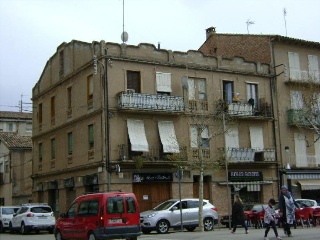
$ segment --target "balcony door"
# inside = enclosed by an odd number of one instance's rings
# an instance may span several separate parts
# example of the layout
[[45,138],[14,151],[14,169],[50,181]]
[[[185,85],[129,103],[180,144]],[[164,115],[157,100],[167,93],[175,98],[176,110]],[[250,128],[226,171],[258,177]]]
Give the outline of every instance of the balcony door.
[[234,91],[233,86],[233,82],[229,81],[223,81],[223,97],[224,101],[228,103],[232,103],[233,99]]
[[299,54],[297,53],[292,52],[288,52],[289,67],[290,79],[294,80],[298,80],[301,79],[300,64],[299,58]]
[[136,93],[140,93],[141,91],[141,76],[139,71],[127,71],[127,90],[132,90]]
[[295,151],[296,167],[308,167],[307,157],[306,148],[306,136],[303,134],[299,133],[295,133],[294,136],[295,147]]

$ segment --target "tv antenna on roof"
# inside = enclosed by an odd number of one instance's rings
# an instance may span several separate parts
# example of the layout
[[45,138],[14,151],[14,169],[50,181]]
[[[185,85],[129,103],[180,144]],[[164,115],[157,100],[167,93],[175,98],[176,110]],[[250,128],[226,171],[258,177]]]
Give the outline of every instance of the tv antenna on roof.
[[125,44],[128,40],[128,33],[124,31],[124,0],[123,1],[123,30],[121,36],[122,43]]
[[246,23],[247,25],[247,31],[249,35],[249,25],[255,24],[255,22],[250,20],[249,18]]

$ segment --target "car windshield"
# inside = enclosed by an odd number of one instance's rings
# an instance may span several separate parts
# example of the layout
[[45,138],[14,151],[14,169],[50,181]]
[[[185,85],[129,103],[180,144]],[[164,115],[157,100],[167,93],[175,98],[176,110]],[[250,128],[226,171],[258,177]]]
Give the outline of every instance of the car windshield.
[[244,204],[243,207],[244,211],[250,211],[252,209],[253,205],[251,204]]
[[158,211],[165,210],[169,208],[178,201],[167,201],[165,202],[164,202],[159,205],[152,210],[154,210]]
[[51,213],[52,211],[50,207],[46,207],[44,206],[42,207],[35,207],[31,208],[31,212],[36,213]]
[[20,208],[2,208],[2,214],[7,215],[13,214]]

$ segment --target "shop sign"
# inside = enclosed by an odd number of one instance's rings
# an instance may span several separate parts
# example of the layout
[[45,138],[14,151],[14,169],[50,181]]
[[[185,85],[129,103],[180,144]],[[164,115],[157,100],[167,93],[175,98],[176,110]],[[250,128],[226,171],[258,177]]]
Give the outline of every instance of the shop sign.
[[134,183],[145,182],[172,182],[173,180],[173,174],[171,173],[133,173],[133,181]]
[[262,181],[263,179],[262,172],[258,171],[232,171],[228,172],[228,178],[230,182],[243,182],[258,181]]

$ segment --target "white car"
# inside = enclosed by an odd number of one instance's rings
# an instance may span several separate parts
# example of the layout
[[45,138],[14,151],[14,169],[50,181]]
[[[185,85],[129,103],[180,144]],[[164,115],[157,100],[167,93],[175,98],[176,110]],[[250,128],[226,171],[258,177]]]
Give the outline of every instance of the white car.
[[9,223],[12,218],[14,213],[16,213],[19,208],[19,206],[0,206],[0,233],[5,232],[5,230],[9,229]]
[[298,204],[300,207],[301,208],[307,207],[316,208],[318,207],[318,205],[316,201],[311,199],[295,199],[295,200]]
[[[162,203],[153,209],[151,210],[140,213],[140,217],[141,229],[143,233],[149,233],[154,230],[155,230],[159,233],[163,234],[168,232],[169,228],[180,228],[182,223],[184,228],[188,231],[194,231],[199,224],[199,199],[181,199],[182,213],[182,222],[181,224],[180,205],[180,201],[176,199],[172,199]],[[213,205],[207,200],[203,200],[203,223],[205,231],[209,231],[213,230],[214,224],[218,224],[218,215],[217,208]]]
[[38,234],[40,230],[46,230],[50,232],[48,233],[53,233],[56,220],[53,212],[50,206],[46,204],[34,204],[23,204],[19,209],[13,216],[9,224],[10,234],[18,230],[21,234],[25,234],[30,231],[34,231]]

